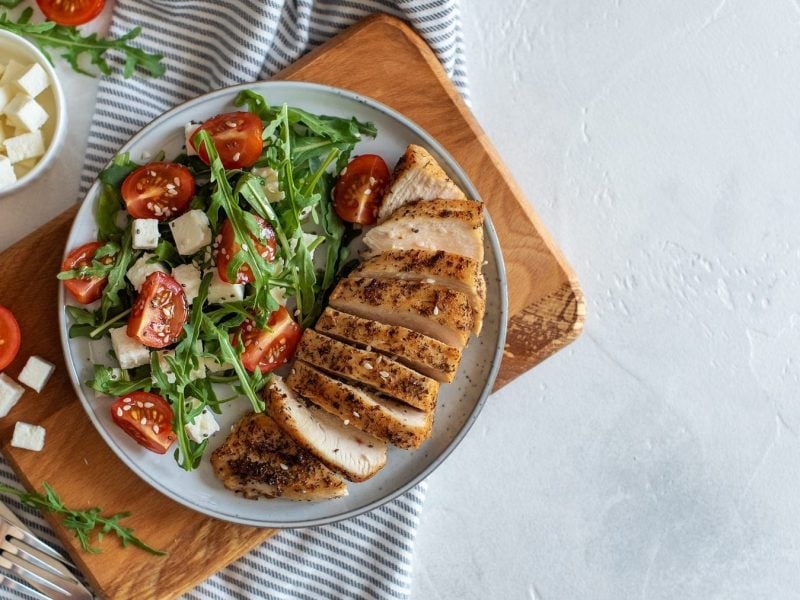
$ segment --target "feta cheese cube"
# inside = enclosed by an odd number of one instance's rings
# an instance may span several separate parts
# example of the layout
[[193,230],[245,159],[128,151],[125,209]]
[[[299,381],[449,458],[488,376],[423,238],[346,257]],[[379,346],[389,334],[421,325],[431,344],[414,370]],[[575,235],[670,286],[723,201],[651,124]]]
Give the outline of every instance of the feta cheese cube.
[[130,369],[150,363],[150,352],[148,348],[126,334],[126,326],[110,330],[112,346],[120,366],[124,369]]
[[223,281],[219,276],[217,269],[213,269],[213,277],[210,283],[208,291],[208,304],[220,304],[225,302],[242,301],[244,296],[244,284],[233,284]]
[[36,97],[50,85],[49,77],[41,65],[36,63],[31,66],[21,75],[16,79],[16,85],[25,93],[31,97]]
[[137,291],[139,291],[147,276],[154,272],[158,272],[168,273],[167,269],[162,263],[156,262],[147,262],[155,256],[153,253],[144,253],[130,268],[125,275]]
[[45,151],[44,140],[40,131],[35,131],[6,139],[4,143],[8,157],[13,164],[31,158],[41,157]]
[[132,226],[133,237],[132,238],[132,247],[135,249],[153,249],[157,247],[160,236],[157,219],[134,219]]
[[11,442],[13,447],[35,451],[40,451],[44,448],[46,430],[43,427],[26,423],[20,421],[16,423]]
[[12,59],[7,63],[0,79],[0,84],[8,84],[13,83],[21,76],[25,73],[27,69],[25,65],[19,63]]
[[[168,382],[171,384],[175,383],[176,377],[166,357],[175,358],[175,350],[169,350],[167,351],[156,351],[159,366],[164,373]],[[198,361],[198,367],[190,371],[189,376],[190,380],[202,379],[206,377],[206,366],[201,357]],[[196,346],[198,356],[203,352],[202,342],[198,341]],[[152,381],[154,385],[157,383],[155,376],[153,376]]]
[[176,245],[178,252],[182,255],[191,255],[197,252],[202,248],[210,244],[212,239],[212,234],[208,218],[205,212],[196,208],[187,212],[169,223]]
[[0,113],[4,110],[6,106],[12,99],[16,94],[16,90],[13,89],[11,85],[0,85]]
[[16,404],[24,394],[24,388],[6,374],[0,372],[0,417],[5,417]]
[[8,124],[13,126],[18,130],[32,132],[40,129],[49,118],[47,111],[35,100],[31,97],[25,94],[18,94],[7,104],[3,110],[3,114],[6,116]]
[[188,437],[193,441],[197,443],[201,443],[213,434],[220,430],[219,425],[213,415],[212,411],[205,407],[201,413],[194,418],[191,422],[186,423],[185,427],[185,431]]
[[176,266],[172,271],[172,276],[182,287],[188,303],[190,306],[198,294],[201,283],[201,274],[199,270],[190,264]]
[[18,180],[12,164],[8,157],[0,155],[0,190],[6,187],[9,187]]
[[187,156],[191,156],[198,155],[192,143],[192,136],[198,128],[200,124],[199,122],[190,122],[185,125],[185,142],[186,152]]
[[18,378],[19,382],[31,388],[37,392],[41,393],[52,374],[55,368],[53,364],[37,356],[31,356],[26,363]]

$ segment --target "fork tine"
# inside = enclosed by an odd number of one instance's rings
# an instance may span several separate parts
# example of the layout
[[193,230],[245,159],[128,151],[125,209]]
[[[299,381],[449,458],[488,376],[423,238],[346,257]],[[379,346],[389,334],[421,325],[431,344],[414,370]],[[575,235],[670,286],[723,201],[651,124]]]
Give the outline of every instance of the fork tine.
[[0,542],[0,554],[7,554],[9,553],[35,565],[44,570],[66,579],[72,578],[72,574],[67,569],[60,561],[54,561],[56,565],[60,565],[61,569],[57,568],[54,564],[45,561],[40,558],[38,550],[27,547],[25,543],[15,544],[6,538]]
[[25,583],[33,587],[50,598],[59,600],[70,598],[70,594],[67,588],[52,580],[56,579],[49,572],[45,572],[30,564],[28,564],[18,558],[4,554],[0,558],[0,567],[1,567],[23,579]]
[[0,588],[2,588],[29,595],[38,600],[52,600],[52,597],[44,595],[35,589],[0,573]]
[[7,531],[6,535],[13,537],[24,542],[30,546],[66,565],[71,565],[72,563],[53,548],[28,532],[21,529],[12,524],[8,523],[6,524]]

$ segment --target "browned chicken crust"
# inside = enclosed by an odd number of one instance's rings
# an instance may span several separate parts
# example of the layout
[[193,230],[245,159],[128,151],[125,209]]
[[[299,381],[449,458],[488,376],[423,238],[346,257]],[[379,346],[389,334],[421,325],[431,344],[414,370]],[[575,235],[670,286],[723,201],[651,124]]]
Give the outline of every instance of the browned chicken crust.
[[455,377],[461,357],[461,350],[407,328],[395,325],[388,325],[369,319],[363,318],[328,307],[324,310],[316,324],[315,329],[329,336],[386,353],[419,372],[441,382],[452,382]]
[[386,398],[382,398],[333,378],[301,360],[296,360],[286,381],[289,387],[298,394],[309,399],[329,412],[338,416],[348,424],[399,447],[408,449],[418,447],[429,437],[433,423],[433,412],[420,411],[409,406]]
[[419,409],[429,411],[435,407],[439,386],[437,382],[377,352],[363,350],[308,329],[304,333],[297,350],[296,357],[332,374],[368,387]]
[[298,445],[280,429],[273,419],[262,413],[249,413],[238,422],[224,443],[211,454],[211,462],[216,474],[227,488],[251,499],[261,497],[311,501],[326,500],[347,495],[347,490],[345,481],[326,467],[316,458]]
[[465,293],[443,286],[419,282],[372,278],[346,278],[339,282],[329,298],[329,305],[336,309],[391,325],[398,325],[412,329],[447,344],[463,348],[466,344],[474,323],[472,307]]

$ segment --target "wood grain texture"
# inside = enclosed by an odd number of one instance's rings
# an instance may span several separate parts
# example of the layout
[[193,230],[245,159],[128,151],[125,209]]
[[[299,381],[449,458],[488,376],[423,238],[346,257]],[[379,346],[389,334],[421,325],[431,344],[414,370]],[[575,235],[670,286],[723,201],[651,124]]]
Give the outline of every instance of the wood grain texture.
[[[167,558],[152,557],[136,549],[122,550],[111,537],[105,541],[102,555],[81,553],[71,533],[51,518],[55,530],[98,593],[109,599],[170,599],[186,591],[273,535],[275,531],[234,525],[203,516],[172,501],[145,484],[117,458],[94,429],[75,396],[63,361],[57,327],[57,273],[69,227],[76,209],[71,209],[0,255],[0,302],[10,307],[19,318],[24,340],[19,357],[6,371],[16,377],[28,356],[35,353],[54,363],[58,368],[42,395],[28,391],[8,418],[0,420],[0,445],[26,487],[40,489],[42,480],[52,484],[71,507],[101,506],[107,512],[132,511],[131,524],[146,542],[171,552]],[[395,18],[379,16],[366,19],[317,49],[278,76],[282,79],[303,80],[340,86],[374,98],[409,116],[437,138],[463,167],[485,200],[499,235],[508,272],[510,318],[507,344],[496,387],[504,385],[574,339],[582,328],[584,312],[583,296],[574,276],[488,140],[449,81],[432,52],[412,30]],[[18,419],[47,427],[46,448],[38,454],[9,447],[13,425]],[[352,56],[370,56],[370,69],[361,68]],[[30,261],[35,259],[37,276],[30,276]]]

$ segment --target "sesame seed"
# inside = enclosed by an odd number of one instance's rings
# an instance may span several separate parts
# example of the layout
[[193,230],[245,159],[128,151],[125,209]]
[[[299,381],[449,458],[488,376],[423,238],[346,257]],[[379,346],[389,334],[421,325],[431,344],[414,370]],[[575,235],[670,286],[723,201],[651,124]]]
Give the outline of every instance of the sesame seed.
[[127,411],[131,410],[132,406],[128,404],[123,407],[124,412],[125,411]]
[[369,352],[371,352],[372,348],[370,345],[367,345],[366,347],[366,351]]
[[237,125],[238,124],[234,121],[229,121],[231,120],[225,122],[226,126],[230,128],[235,128]]
[[144,403],[144,408],[151,408],[155,405],[153,403],[148,401]]
[[353,416],[357,418],[360,418],[360,414],[358,412],[354,411],[353,412]]
[[147,421],[146,417],[142,417],[140,420],[140,424],[142,425],[146,425]]
[[180,178],[176,176],[175,178],[174,176],[173,182],[176,188],[181,186]]
[[136,403],[137,407],[142,408],[143,408],[144,405],[143,404],[141,401],[137,401]]
[[116,413],[118,417],[122,417],[123,415],[123,410],[121,408],[117,408],[117,409]]
[[364,368],[368,370],[372,370],[373,368],[372,364],[370,362],[366,361],[365,360],[362,364]]
[[155,171],[151,170],[148,173],[149,176],[151,177],[155,177],[156,175]]
[[235,162],[239,161],[241,154],[238,152],[233,155],[232,160]]
[[390,377],[390,374],[386,371],[380,371],[379,374],[381,378],[386,379]]
[[345,426],[349,425],[350,422],[349,419],[345,419],[347,420],[344,420],[344,424]]
[[439,309],[438,305],[435,305],[433,311],[433,315],[438,315],[439,313]]
[[153,429],[154,433],[158,434],[160,432],[160,428],[158,424],[154,424],[153,427]]
[[289,467],[283,463],[280,463],[280,465],[281,469],[285,471],[289,469]]
[[128,404],[132,402],[132,399],[129,397],[127,397],[123,399],[124,404],[125,403]]

